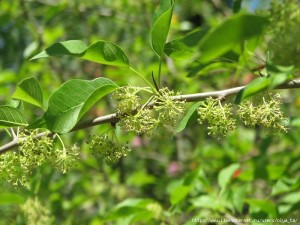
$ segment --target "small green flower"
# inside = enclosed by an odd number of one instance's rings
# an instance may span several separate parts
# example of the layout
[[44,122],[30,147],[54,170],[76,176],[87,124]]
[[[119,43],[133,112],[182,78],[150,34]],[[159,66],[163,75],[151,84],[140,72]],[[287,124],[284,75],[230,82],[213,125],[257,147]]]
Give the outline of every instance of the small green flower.
[[79,157],[80,151],[79,147],[75,144],[69,149],[68,149],[64,147],[61,149],[56,149],[55,152],[55,165],[63,172],[61,173],[66,173],[71,166],[72,168],[77,161],[78,161]]
[[100,135],[102,136],[92,135],[94,136],[90,137],[88,141],[89,147],[93,155],[98,159],[104,159],[108,165],[117,163],[122,157],[126,157],[127,155],[131,150],[128,146],[122,146],[110,139],[108,135]]
[[228,132],[235,129],[235,119],[232,118],[232,104],[226,104],[222,105],[220,100],[218,99],[214,99],[211,97],[209,97],[202,103],[198,109],[198,113],[199,117],[198,120],[199,124],[203,124],[205,121],[208,125],[208,135],[209,135],[217,139],[221,139],[221,138],[226,136]]
[[[184,108],[185,101],[175,100],[172,99],[175,95],[174,91],[170,90],[167,88],[163,88],[159,90],[159,91],[155,96],[154,100],[156,104],[154,105],[154,109],[158,114],[158,120],[162,123],[169,126],[174,127],[177,123],[179,117],[185,110],[185,106]],[[176,93],[177,96],[181,93]]]
[[145,89],[141,88],[132,86],[124,86],[119,88],[112,94],[112,98],[116,106],[117,112],[120,115],[126,114],[124,115],[130,114],[134,111],[141,107],[141,98],[136,94],[139,92]]
[[237,112],[243,123],[247,126],[259,126],[263,128],[271,134],[276,135],[282,132],[287,132],[288,129],[282,122],[287,119],[280,108],[282,101],[281,97],[278,93],[274,95],[270,94],[268,96],[262,97],[262,101],[255,105],[250,101],[246,101],[239,105]]
[[21,205],[21,210],[23,213],[27,221],[27,223],[25,224],[31,225],[48,224],[52,223],[51,222],[50,210],[43,205],[37,198],[31,199],[33,198],[28,198],[25,203]]
[[136,114],[132,115],[128,115],[121,118],[119,124],[122,129],[126,132],[133,132],[137,134],[138,135],[145,134],[149,136],[151,136],[156,125],[158,121],[154,118],[153,119],[153,114],[150,109],[145,108],[138,111]]

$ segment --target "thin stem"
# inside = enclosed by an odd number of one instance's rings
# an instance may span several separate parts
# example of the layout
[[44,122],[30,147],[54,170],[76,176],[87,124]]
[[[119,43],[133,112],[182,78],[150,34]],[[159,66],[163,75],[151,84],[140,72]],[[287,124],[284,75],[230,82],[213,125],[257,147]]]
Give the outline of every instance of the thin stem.
[[130,66],[130,70],[139,76],[145,83],[149,85],[149,88],[150,86],[154,94],[156,92],[154,86],[141,74],[137,71],[131,67]]
[[157,75],[158,79],[157,77],[158,86],[160,89],[161,79],[161,74],[162,60],[162,56],[160,56],[159,59],[159,64],[158,73],[158,77]]
[[65,146],[63,141],[60,136],[61,135],[56,134],[55,137],[57,137],[59,140],[62,146],[64,153],[65,151]]

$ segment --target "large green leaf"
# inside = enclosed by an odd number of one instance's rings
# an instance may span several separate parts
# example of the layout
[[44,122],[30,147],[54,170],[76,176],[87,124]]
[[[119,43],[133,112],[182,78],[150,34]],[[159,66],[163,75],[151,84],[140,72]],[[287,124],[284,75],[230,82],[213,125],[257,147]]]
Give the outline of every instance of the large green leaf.
[[69,55],[72,56],[80,57],[84,59],[102,64],[110,65],[115,66],[129,67],[130,65],[129,60],[127,56],[119,46],[111,42],[101,40],[94,43],[87,47],[82,41],[78,40],[71,40],[67,41],[61,42],[54,44],[45,50],[33,57],[31,60],[41,58],[53,56]]
[[12,97],[12,98],[21,100],[37,106],[42,108],[43,106],[43,97],[42,90],[40,86],[38,81],[36,79],[32,77],[24,80],[20,83],[19,83],[15,92]]
[[182,118],[177,127],[176,130],[177,133],[182,131],[189,125],[196,121],[197,117],[197,110],[201,104],[203,102],[198,102],[194,104],[193,104],[188,110],[184,117]]
[[7,127],[22,126],[26,126],[27,124],[26,118],[20,110],[10,106],[0,106],[0,127]]
[[154,13],[152,21],[152,26],[150,32],[150,42],[151,46],[156,53],[160,56],[163,54],[164,47],[166,42],[170,26],[171,19],[174,5],[174,1],[172,0],[160,0],[160,4]]
[[263,32],[268,22],[267,18],[261,16],[248,14],[236,14],[231,17],[215,28],[204,37],[199,44],[201,54],[200,58],[201,62],[207,62],[223,54],[238,45],[242,44],[245,40],[260,36]]
[[70,80],[63,84],[59,89],[52,93],[49,100],[48,108],[44,115],[39,119],[29,126],[29,128],[36,128],[43,127],[48,129],[53,132],[60,133],[65,133],[70,131],[76,124],[79,120],[99,99],[113,91],[118,87],[115,83],[110,80],[106,78],[98,78],[90,81],[76,79]]

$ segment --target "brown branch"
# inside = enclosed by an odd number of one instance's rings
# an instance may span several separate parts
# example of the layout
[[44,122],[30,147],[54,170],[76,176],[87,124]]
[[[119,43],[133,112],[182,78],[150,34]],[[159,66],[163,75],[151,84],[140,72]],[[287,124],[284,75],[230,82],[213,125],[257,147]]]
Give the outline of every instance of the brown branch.
[[[226,97],[231,96],[236,94],[246,86],[239,86],[241,87],[237,87],[223,90],[219,91],[207,92],[202,93],[190,94],[174,96],[172,100],[177,100],[189,102],[194,102],[203,100],[209,97],[219,98],[220,97]],[[87,121],[77,125],[69,132],[71,132],[103,124],[108,123],[116,123],[120,120],[117,117],[116,113],[115,113],[107,115],[98,117],[93,120]],[[277,89],[289,89],[300,88],[300,79],[298,80],[293,80],[287,83],[281,85],[276,88]],[[1,154],[19,145],[17,139],[14,139],[14,140],[0,147],[0,154]],[[153,107],[155,103],[154,102],[150,102],[147,106],[147,107],[152,108]],[[37,137],[38,138],[42,137],[45,133],[45,132],[38,134]],[[49,136],[54,135],[53,133],[48,133]]]

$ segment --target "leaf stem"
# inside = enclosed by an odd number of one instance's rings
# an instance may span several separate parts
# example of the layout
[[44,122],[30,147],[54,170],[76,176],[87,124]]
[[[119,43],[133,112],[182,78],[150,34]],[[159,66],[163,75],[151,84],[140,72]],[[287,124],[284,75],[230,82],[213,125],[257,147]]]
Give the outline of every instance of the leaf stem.
[[157,80],[158,84],[158,88],[160,88],[161,80],[161,74],[162,60],[162,56],[160,56],[159,59],[159,64],[158,73]]
[[154,86],[141,74],[137,71],[131,67],[129,69],[140,77],[145,83],[149,85],[149,88],[150,86],[154,94],[156,92]]

